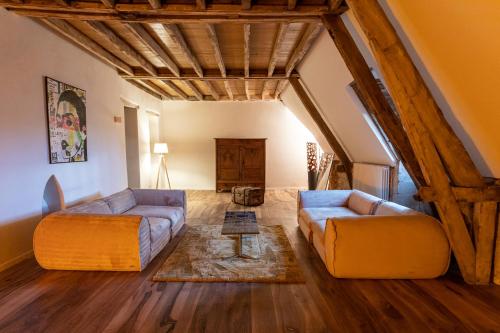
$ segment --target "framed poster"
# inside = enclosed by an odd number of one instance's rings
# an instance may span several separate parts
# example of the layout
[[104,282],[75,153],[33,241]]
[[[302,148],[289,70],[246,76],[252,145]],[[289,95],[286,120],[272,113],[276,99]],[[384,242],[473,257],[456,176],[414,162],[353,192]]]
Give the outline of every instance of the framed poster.
[[49,159],[51,164],[61,163],[82,162],[87,161],[87,135],[86,112],[86,92],[83,90],[45,76],[46,97],[48,124],[49,150]]

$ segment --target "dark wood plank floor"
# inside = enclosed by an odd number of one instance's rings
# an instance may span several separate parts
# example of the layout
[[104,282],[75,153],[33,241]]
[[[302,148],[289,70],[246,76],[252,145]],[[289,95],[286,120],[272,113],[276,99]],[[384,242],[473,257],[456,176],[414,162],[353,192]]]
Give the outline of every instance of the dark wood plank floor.
[[[451,332],[475,332],[500,331],[500,288],[489,286],[468,286],[453,276],[432,280],[344,280],[332,278],[313,249],[309,246],[296,226],[296,191],[267,191],[265,204],[255,209],[260,224],[283,224],[307,279],[306,284],[196,283],[152,283],[152,276],[173,249],[185,230],[141,273],[46,271],[40,268],[34,260],[28,260],[0,274],[0,332],[266,332],[426,332],[430,331]],[[188,225],[205,223],[220,224],[225,210],[235,208],[230,202],[230,195],[204,191],[189,192]]]

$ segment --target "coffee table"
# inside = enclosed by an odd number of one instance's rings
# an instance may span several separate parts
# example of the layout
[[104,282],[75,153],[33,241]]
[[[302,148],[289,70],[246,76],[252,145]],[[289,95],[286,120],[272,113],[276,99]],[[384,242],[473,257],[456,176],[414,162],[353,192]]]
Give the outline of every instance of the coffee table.
[[[243,253],[243,237],[250,235],[255,235],[259,234],[259,231],[257,222],[255,212],[251,211],[226,211],[225,215],[224,222],[221,233],[223,235],[238,235],[238,257],[249,259],[257,259],[253,257]],[[258,242],[258,236],[257,239]]]

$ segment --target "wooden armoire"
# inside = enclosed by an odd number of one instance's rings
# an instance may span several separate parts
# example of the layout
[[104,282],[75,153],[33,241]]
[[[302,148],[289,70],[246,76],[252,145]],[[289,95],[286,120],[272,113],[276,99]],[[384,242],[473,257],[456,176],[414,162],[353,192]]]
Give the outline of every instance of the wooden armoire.
[[265,188],[265,179],[266,139],[241,139],[215,138],[216,148],[216,192],[230,191],[233,186],[256,186]]

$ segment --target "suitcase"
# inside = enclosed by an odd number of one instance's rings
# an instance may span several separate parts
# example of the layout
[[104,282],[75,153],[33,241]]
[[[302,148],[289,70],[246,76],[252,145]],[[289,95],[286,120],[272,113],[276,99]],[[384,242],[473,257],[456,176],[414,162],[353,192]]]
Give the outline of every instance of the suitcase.
[[236,186],[232,188],[232,199],[234,203],[247,206],[256,206],[260,205],[264,203],[264,195],[265,189],[258,187],[244,187]]

